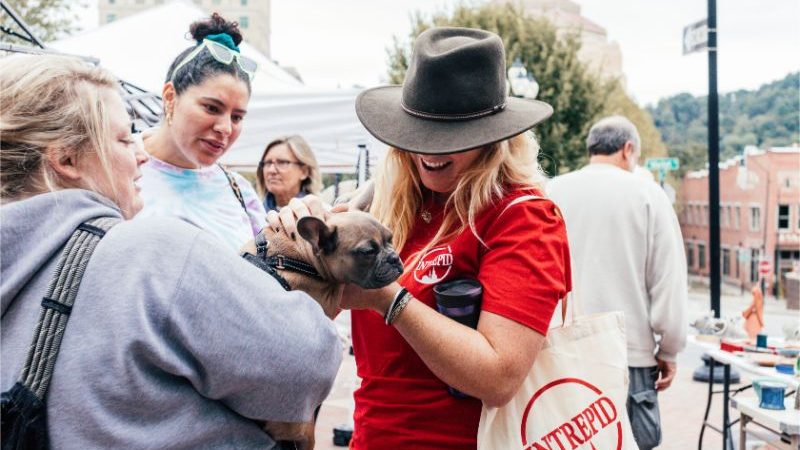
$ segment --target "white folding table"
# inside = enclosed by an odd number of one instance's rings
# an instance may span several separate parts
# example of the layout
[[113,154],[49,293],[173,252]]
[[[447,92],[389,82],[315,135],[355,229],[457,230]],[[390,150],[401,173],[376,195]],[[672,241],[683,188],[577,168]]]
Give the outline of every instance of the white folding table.
[[[773,378],[785,382],[789,387],[789,391],[797,391],[800,381],[797,377],[780,373],[772,367],[762,367],[743,357],[719,349],[719,343],[714,343],[696,340],[695,336],[689,336],[688,342],[701,348],[710,359],[709,388],[706,408],[698,442],[698,449],[702,449],[702,442],[705,429],[709,428],[722,434],[722,440],[723,450],[728,450],[732,444],[729,440],[731,426],[738,421],[731,421],[729,410],[733,398],[730,394],[730,367],[734,366],[742,372],[752,376],[760,376]],[[722,427],[718,427],[708,421],[713,396],[721,393],[723,397],[722,412],[723,416]],[[723,374],[723,380],[722,391],[713,391],[713,373],[716,364],[722,366]],[[786,400],[793,411],[797,412],[794,408],[794,397],[792,396]],[[748,421],[758,423],[754,416],[748,416]],[[760,409],[756,403],[755,408],[761,411],[767,411]],[[740,392],[747,388],[741,388],[735,392]],[[799,450],[796,445],[792,450]]]

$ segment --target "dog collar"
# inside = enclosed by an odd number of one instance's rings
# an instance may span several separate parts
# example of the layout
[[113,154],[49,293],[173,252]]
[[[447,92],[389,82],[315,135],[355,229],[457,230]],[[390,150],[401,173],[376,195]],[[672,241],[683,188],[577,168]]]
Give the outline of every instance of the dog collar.
[[322,281],[326,281],[311,264],[279,254],[271,256],[267,254],[269,243],[262,231],[255,236],[256,256],[246,251],[241,255],[244,259],[269,274],[278,281],[284,289],[288,291],[292,290],[290,285],[286,279],[278,273],[278,270],[290,270]]

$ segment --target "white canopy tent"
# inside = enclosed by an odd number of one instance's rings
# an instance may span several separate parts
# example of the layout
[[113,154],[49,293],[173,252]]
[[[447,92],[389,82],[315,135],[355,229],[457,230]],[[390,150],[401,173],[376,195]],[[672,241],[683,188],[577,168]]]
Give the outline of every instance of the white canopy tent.
[[263,150],[268,142],[276,137],[291,134],[301,134],[312,146],[323,172],[345,173],[354,171],[358,156],[358,145],[365,144],[370,150],[370,166],[374,166],[377,161],[378,151],[382,155],[385,145],[376,140],[365,130],[356,117],[354,103],[358,90],[351,89],[322,92],[300,92],[288,94],[276,94],[254,95],[250,102],[243,132],[234,146],[224,157],[224,162],[235,167],[257,164]]
[[[300,134],[309,141],[324,172],[354,172],[358,157],[358,144],[366,144],[370,151],[370,166],[374,166],[386,147],[370,136],[357,119],[354,109],[355,98],[359,91],[355,89],[320,91],[309,89],[245,41],[240,46],[242,53],[258,62],[259,69],[252,84],[252,95],[242,135],[222,159],[223,163],[239,168],[255,168],[266,144],[276,137],[291,134]],[[208,15],[195,5],[184,0],[175,0],[83,33],[47,44],[52,48],[68,53],[90,56],[99,59],[101,65],[128,82],[160,95],[168,67],[176,55],[193,44],[187,33],[191,23]]]

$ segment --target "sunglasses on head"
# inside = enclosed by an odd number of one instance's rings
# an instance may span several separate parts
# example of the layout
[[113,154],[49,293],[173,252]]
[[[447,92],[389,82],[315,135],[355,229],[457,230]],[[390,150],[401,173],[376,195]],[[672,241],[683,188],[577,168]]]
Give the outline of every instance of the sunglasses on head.
[[171,81],[174,81],[175,77],[179,70],[201,53],[203,49],[207,49],[213,58],[217,61],[226,65],[231,65],[235,60],[240,69],[247,74],[250,80],[252,80],[259,65],[252,59],[242,55],[240,53],[212,40],[205,39],[177,65],[172,74]]

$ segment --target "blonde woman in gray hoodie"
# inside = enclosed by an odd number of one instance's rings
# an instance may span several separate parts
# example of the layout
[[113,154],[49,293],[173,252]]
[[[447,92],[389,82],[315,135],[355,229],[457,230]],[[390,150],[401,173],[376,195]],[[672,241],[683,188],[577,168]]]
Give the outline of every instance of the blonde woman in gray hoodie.
[[130,219],[142,208],[138,183],[140,168],[148,156],[132,142],[130,121],[117,90],[116,80],[106,71],[69,58],[50,56],[20,56],[0,60],[0,174],[2,207],[0,293],[2,300],[0,387],[6,393],[19,379],[41,308],[41,302],[65,242],[80,224],[100,216],[122,220],[102,238],[89,262],[71,312],[46,396],[47,432],[53,449],[118,448],[274,448],[275,442],[262,430],[262,421],[305,422],[329,392],[341,359],[341,348],[333,326],[316,302],[301,292],[285,292],[276,281],[234,254],[206,231],[174,218]]

